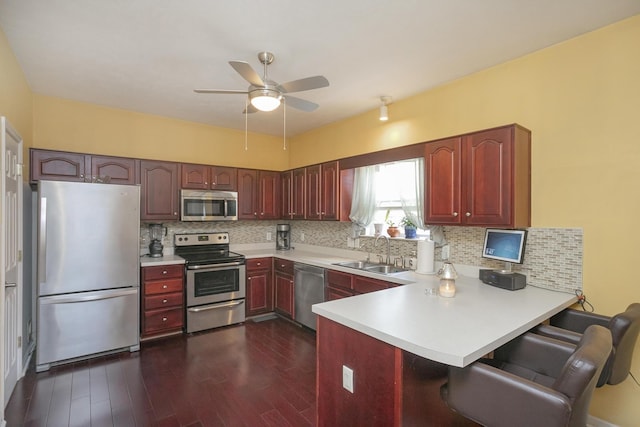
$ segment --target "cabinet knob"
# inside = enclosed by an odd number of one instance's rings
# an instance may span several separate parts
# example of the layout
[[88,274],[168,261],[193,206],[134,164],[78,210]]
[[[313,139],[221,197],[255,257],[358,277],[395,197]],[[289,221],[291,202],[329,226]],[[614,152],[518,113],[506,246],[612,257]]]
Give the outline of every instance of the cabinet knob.
[[261,266],[261,262],[257,262],[256,266],[257,264],[257,266]]
[[167,274],[167,270],[163,270],[162,274],[165,275]]
[[471,213],[470,212],[466,212],[465,216],[466,214],[466,217],[470,217],[471,215]]
[[173,213],[175,217],[176,216],[179,214],[176,212]]
[[168,320],[167,317],[163,317],[162,320],[164,322],[166,322]]
[[458,216],[458,213],[457,212],[453,212],[453,216],[456,217]]
[[162,303],[165,304],[169,301],[167,299],[163,299]]
[[167,289],[168,286],[165,284],[161,287],[164,289]]

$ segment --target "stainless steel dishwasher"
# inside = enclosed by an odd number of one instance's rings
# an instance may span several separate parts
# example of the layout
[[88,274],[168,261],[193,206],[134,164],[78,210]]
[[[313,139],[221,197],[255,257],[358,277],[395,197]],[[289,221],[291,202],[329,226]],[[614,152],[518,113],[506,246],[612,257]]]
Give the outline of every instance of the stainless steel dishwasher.
[[311,306],[314,304],[324,302],[325,298],[324,283],[324,269],[317,267],[299,263],[294,263],[294,320],[314,330],[316,329],[316,316],[312,311]]

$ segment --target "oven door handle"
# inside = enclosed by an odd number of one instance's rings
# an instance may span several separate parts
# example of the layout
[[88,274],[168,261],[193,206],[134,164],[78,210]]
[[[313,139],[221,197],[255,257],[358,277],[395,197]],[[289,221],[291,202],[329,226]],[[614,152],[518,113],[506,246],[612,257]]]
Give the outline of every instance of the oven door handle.
[[191,312],[196,313],[209,310],[215,309],[226,308],[230,308],[238,306],[244,303],[246,301],[242,300],[237,301],[227,302],[224,303],[205,306],[200,307],[188,308],[188,311]]
[[237,262],[225,263],[216,264],[212,265],[187,265],[187,270],[216,270],[221,269],[226,267],[237,266],[243,265],[244,263],[240,261]]

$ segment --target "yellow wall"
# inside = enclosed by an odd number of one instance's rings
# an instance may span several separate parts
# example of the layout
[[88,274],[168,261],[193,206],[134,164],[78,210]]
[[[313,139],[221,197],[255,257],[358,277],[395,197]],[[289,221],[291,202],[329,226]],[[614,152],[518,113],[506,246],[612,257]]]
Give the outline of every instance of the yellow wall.
[[0,29],[0,116],[6,116],[12,127],[20,134],[24,141],[23,146],[26,150],[30,145],[32,141],[32,93],[17,61],[9,46],[4,34]]
[[[370,151],[424,141],[515,122],[532,130],[532,227],[576,227],[584,229],[584,292],[599,313],[612,314],[623,310],[631,302],[640,302],[640,282],[637,277],[640,235],[637,224],[640,211],[640,15],[616,24],[469,76],[389,106],[390,121],[384,124],[377,120],[377,110],[292,138],[291,167]],[[591,411],[594,416],[624,426],[636,425],[640,419],[640,387],[629,379],[617,387],[608,386],[596,391]],[[640,380],[640,341],[636,347],[632,372]]]
[[245,132],[134,112],[34,94],[34,147],[81,152],[141,158],[279,170],[287,169],[289,152],[283,150],[283,138],[251,133],[247,136],[249,150],[245,150]]

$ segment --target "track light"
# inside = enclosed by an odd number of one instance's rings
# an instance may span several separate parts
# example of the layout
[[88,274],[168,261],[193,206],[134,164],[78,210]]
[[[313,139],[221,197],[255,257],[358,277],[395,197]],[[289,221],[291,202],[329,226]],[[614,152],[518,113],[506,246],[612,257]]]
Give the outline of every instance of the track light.
[[391,97],[387,96],[381,96],[380,99],[382,103],[380,107],[379,120],[382,121],[387,121],[389,117],[388,116],[388,110],[387,106],[390,101],[391,101]]

